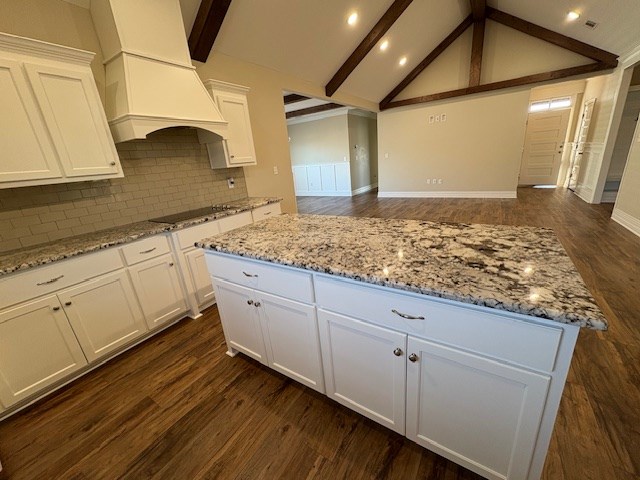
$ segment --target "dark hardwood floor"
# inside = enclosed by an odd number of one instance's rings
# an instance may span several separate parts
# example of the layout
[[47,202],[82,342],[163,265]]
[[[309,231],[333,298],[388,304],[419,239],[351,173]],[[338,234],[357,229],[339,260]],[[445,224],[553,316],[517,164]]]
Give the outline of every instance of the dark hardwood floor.
[[[0,479],[137,479],[156,478],[179,479],[427,479],[432,480],[477,479],[475,475],[241,355],[227,358],[217,310],[214,306],[200,320],[184,320],[54,394],[0,424],[0,457],[5,469]],[[611,324],[608,332],[581,331],[543,475],[546,480],[640,479],[640,239],[610,220],[611,205],[588,205],[564,190],[520,189],[518,200],[377,199],[373,193],[350,198],[298,198],[301,213],[428,219],[442,221],[535,225],[554,228]]]

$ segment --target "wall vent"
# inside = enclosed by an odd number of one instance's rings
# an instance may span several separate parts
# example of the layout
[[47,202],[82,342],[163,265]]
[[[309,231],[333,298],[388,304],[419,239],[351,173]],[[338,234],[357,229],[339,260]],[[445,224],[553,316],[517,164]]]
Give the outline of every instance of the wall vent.
[[585,23],[585,26],[591,29],[595,29],[597,26],[599,24],[591,20],[587,20]]

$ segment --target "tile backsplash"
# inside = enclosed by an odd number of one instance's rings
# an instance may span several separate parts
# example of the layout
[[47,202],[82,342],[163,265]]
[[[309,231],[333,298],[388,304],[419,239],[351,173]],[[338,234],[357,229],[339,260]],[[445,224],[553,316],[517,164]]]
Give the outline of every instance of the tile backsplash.
[[[171,128],[150,134],[146,140],[136,140],[116,145],[124,172],[125,178],[8,189],[0,189],[0,252],[6,251],[112,227],[246,197],[247,193],[243,168],[211,170],[205,146],[199,143],[195,129]],[[234,177],[236,188],[228,189],[227,177]]]

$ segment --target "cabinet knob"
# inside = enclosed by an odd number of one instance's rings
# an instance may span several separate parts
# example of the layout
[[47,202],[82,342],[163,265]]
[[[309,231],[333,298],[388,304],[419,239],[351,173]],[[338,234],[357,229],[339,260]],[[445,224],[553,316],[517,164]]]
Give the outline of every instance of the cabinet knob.
[[72,304],[72,302],[71,301],[67,301],[66,303],[65,301],[65,306],[71,306]]
[[253,303],[253,300],[247,300],[247,304],[249,305],[253,305],[254,301]]
[[170,262],[169,265],[171,267],[175,266],[174,265],[174,262]]
[[418,359],[419,357],[414,353],[413,353],[409,355],[408,358],[410,361],[415,363]]
[[257,300],[254,304],[254,306],[257,307],[255,308],[260,307],[261,303],[258,301]]
[[116,163],[117,162],[112,162],[108,165],[111,165],[113,167]]
[[395,348],[393,352],[395,356],[401,356],[403,353],[402,349],[400,348]]
[[60,307],[59,306],[55,306],[51,309],[53,309],[53,311],[59,311],[60,309]]
[[235,155],[230,155],[231,160],[232,159],[235,158]]

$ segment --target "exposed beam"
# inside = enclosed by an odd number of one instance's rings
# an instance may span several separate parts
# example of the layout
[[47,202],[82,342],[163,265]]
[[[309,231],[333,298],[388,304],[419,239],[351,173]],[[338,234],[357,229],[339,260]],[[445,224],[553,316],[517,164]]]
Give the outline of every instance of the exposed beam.
[[364,58],[412,2],[412,0],[395,0],[389,8],[349,57],[334,75],[325,88],[326,96],[332,96]]
[[202,62],[206,62],[230,5],[231,0],[202,0],[191,32],[188,41],[189,48],[192,59]]
[[284,104],[287,105],[293,103],[309,100],[311,98],[302,95],[296,94],[290,94],[284,96]]
[[419,64],[381,101],[380,106],[381,110],[388,104],[405,88],[428,66],[450,45],[473,23],[472,15],[469,15],[439,44],[427,55],[423,61]]
[[486,15],[487,4],[486,0],[470,0],[473,18],[474,22],[476,22],[484,19]]
[[381,110],[404,106],[426,103],[439,100],[502,89],[560,79],[578,75],[592,73],[615,68],[615,66],[600,62],[590,64],[521,77],[513,79],[465,88],[439,93],[397,101],[392,101],[385,105],[380,105]]
[[485,29],[485,19],[481,17],[481,19],[473,22],[473,32],[470,67],[469,83],[469,87],[479,86],[480,82],[484,41]]
[[333,103],[327,103],[329,104],[324,104],[293,111],[286,113],[286,118],[288,119],[300,116],[305,115],[327,111],[339,108],[343,108],[344,106],[339,104]]
[[487,18],[495,21],[529,35],[556,45],[597,61],[602,62],[608,65],[617,65],[617,56],[611,53],[537,25],[493,8],[487,6]]

